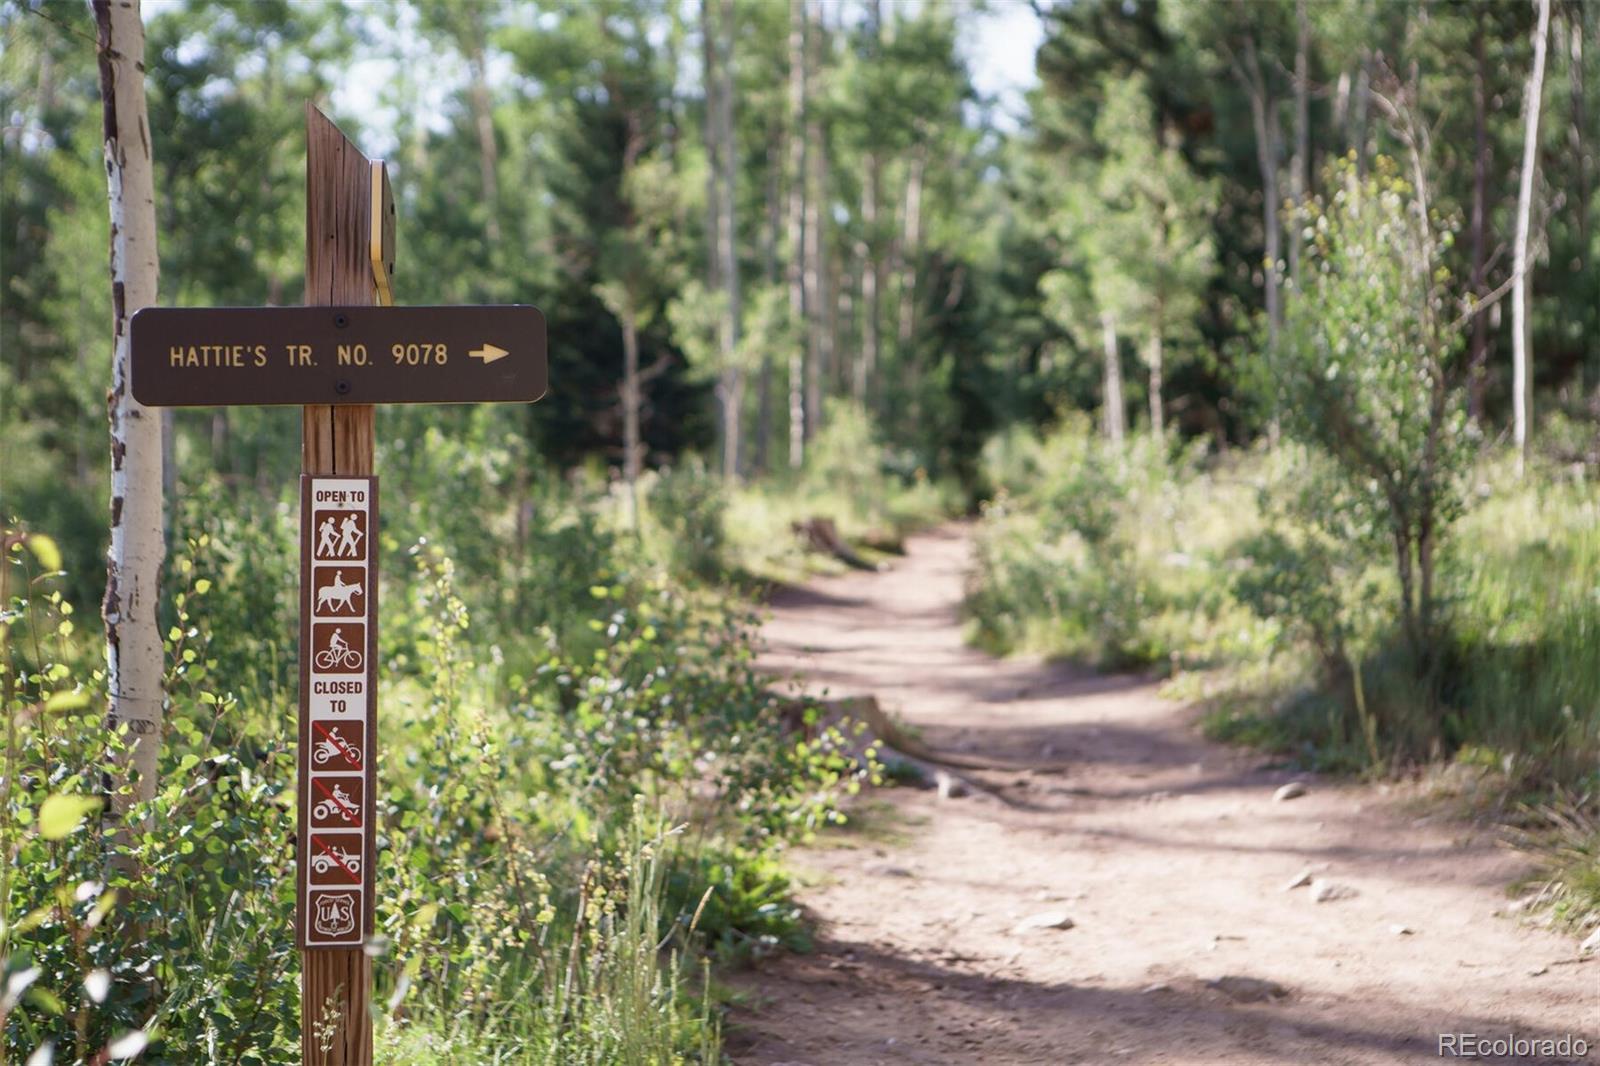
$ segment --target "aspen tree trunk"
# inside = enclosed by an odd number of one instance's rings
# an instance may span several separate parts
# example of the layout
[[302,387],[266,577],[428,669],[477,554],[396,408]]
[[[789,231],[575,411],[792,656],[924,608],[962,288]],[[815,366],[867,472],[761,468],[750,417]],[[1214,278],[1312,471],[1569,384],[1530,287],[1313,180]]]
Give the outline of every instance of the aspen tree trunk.
[[1520,473],[1525,464],[1528,452],[1531,398],[1531,384],[1527,305],[1528,295],[1528,245],[1537,156],[1537,141],[1550,11],[1550,0],[1536,0],[1537,20],[1534,41],[1534,58],[1526,89],[1524,108],[1524,141],[1519,186],[1514,253],[1512,298],[1514,435]]
[[[862,329],[861,350],[858,357],[852,391],[857,402],[865,406],[870,402],[875,389],[881,342],[880,324],[881,320],[880,297],[883,288],[882,259],[879,254],[877,229],[879,208],[882,202],[882,157],[875,148],[866,153],[867,178],[862,189],[862,224],[864,239],[860,247],[862,266],[860,272]],[[883,30],[883,15],[879,0],[869,0],[868,8],[873,37],[873,58],[881,54]]]
[[896,345],[897,358],[906,375],[913,422],[920,418],[921,366],[914,348],[917,281],[917,258],[921,241],[922,200],[925,159],[923,152],[919,150],[913,154],[908,167],[901,246],[896,273],[899,279]]
[[[790,0],[789,61],[789,163],[790,181],[788,205],[790,316],[797,329],[807,329],[807,314],[805,273],[806,153],[805,132],[806,102],[806,66],[805,46],[806,22],[804,0]],[[805,337],[792,337],[789,346],[789,466],[796,470],[803,464],[806,423],[804,389]]]
[[1102,311],[1100,316],[1102,325],[1104,353],[1103,406],[1103,427],[1106,437],[1115,444],[1122,443],[1125,433],[1125,418],[1120,360],[1117,337],[1115,315],[1108,311]]
[[827,280],[827,290],[822,297],[822,306],[827,315],[827,334],[822,358],[827,362],[827,387],[836,395],[844,395],[848,384],[845,380],[845,362],[838,354],[846,350],[848,339],[845,335],[850,320],[852,299],[850,293],[850,259],[842,246],[835,245],[827,259],[827,270],[821,273]]
[[714,6],[719,0],[701,0],[700,15],[702,46],[702,78],[705,106],[703,125],[703,141],[707,158],[706,177],[706,210],[705,227],[707,246],[707,288],[715,292],[720,286],[719,270],[720,256],[720,166],[718,158],[718,128],[717,97],[720,91],[716,62],[717,38],[715,29]]
[[863,226],[868,235],[859,245],[861,300],[861,350],[856,362],[852,393],[858,403],[866,406],[876,373],[880,343],[879,326],[878,263],[874,251],[872,234],[877,222],[877,187],[881,179],[876,154],[870,154],[868,181],[864,183],[862,213]]
[[1164,353],[1162,331],[1159,324],[1149,339],[1147,360],[1149,380],[1149,409],[1152,431],[1158,439],[1164,435],[1164,406],[1162,392],[1164,381]]
[[[822,128],[815,108],[809,108],[805,123],[807,150],[804,277],[807,339],[807,364],[805,378],[805,440],[812,440],[821,427],[823,418],[822,377],[824,367],[825,325],[822,273],[823,269],[825,216],[822,206],[825,201],[826,159]],[[815,20],[808,20],[806,48],[807,82],[815,85],[818,76],[823,35],[820,16]]]
[[[148,801],[156,793],[158,756],[162,733],[164,652],[157,616],[160,571],[163,560],[162,433],[157,413],[136,403],[130,391],[129,319],[136,311],[157,301],[158,269],[152,159],[143,74],[145,40],[138,0],[94,0],[103,119],[104,153],[108,185],[114,346],[112,386],[108,399],[112,461],[110,545],[103,613],[107,642],[109,726],[126,726],[132,746],[121,769],[132,772],[135,799]],[[116,798],[116,814],[126,804],[126,797]]]
[[1361,63],[1357,73],[1352,110],[1352,125],[1354,132],[1352,146],[1356,152],[1357,175],[1362,178],[1366,176],[1368,161],[1368,121],[1371,99],[1371,55],[1363,49]]
[[641,392],[639,377],[639,353],[637,318],[630,293],[625,296],[620,316],[624,343],[624,374],[622,390],[624,428],[624,474],[629,494],[630,518],[633,528],[637,531],[639,524],[639,510],[637,484],[641,472],[642,456],[640,421]]
[[1331,121],[1349,144],[1351,131],[1350,125],[1353,79],[1349,70],[1342,70],[1336,83]]
[[1264,294],[1268,318],[1269,346],[1273,353],[1277,351],[1281,316],[1280,295],[1277,277],[1278,263],[1281,257],[1281,232],[1278,177],[1276,161],[1278,140],[1276,115],[1271,97],[1263,93],[1251,95],[1251,107],[1257,142],[1258,163],[1263,188],[1264,266]]
[[501,232],[497,206],[498,202],[497,169],[498,153],[494,130],[491,100],[487,77],[482,9],[476,4],[466,5],[472,11],[474,40],[472,53],[469,58],[471,103],[479,145],[481,186],[486,212],[485,235],[492,246],[500,240]]
[[[1589,256],[1589,209],[1591,197],[1590,179],[1585,150],[1585,132],[1587,128],[1585,76],[1583,47],[1588,18],[1592,15],[1593,5],[1578,5],[1575,11],[1569,8],[1567,22],[1568,29],[1569,87],[1572,120],[1569,129],[1569,138],[1572,148],[1572,164],[1576,171],[1578,193],[1577,214],[1578,247],[1582,256]],[[1585,261],[1584,268],[1592,265]]]
[[[1264,260],[1262,266],[1268,329],[1268,364],[1275,368],[1282,320],[1277,272],[1281,248],[1281,234],[1277,164],[1279,134],[1276,104],[1265,80],[1253,38],[1246,36],[1244,44],[1244,62],[1236,65],[1236,74],[1245,87],[1250,106],[1263,192]],[[1268,429],[1269,440],[1275,444],[1279,435],[1280,417],[1274,409]]]
[[[1297,29],[1295,67],[1294,104],[1295,109],[1294,126],[1295,147],[1290,174],[1290,195],[1297,208],[1304,200],[1309,188],[1310,147],[1309,136],[1309,67],[1310,27],[1306,4],[1308,0],[1296,0]],[[1292,233],[1288,250],[1290,276],[1298,290],[1300,281],[1301,241]]]
[[717,333],[721,370],[717,389],[722,440],[722,473],[727,480],[738,478],[744,381],[737,359],[741,308],[737,257],[734,185],[737,168],[732,115],[732,57],[734,26],[732,0],[718,0],[719,19],[712,19],[711,0],[702,0],[702,25],[705,38],[705,87],[707,96],[708,204],[712,258],[710,270],[712,288],[721,288],[725,299]]
[[719,268],[726,295],[720,335],[726,397],[724,472],[727,478],[738,478],[741,438],[741,414],[744,391],[743,369],[738,364],[742,302],[737,252],[736,178],[738,171],[738,157],[733,112],[733,53],[735,37],[735,12],[733,0],[721,0],[721,48],[717,105],[718,161],[721,167],[721,206],[719,214]]
[[[768,168],[766,221],[763,237],[764,278],[768,285],[776,285],[778,280],[777,249],[779,232],[782,227],[781,164],[782,135],[774,128],[767,147]],[[755,468],[759,473],[766,473],[770,468],[770,450],[773,426],[773,390],[775,374],[773,347],[770,341],[761,345],[761,361],[758,383]]]
[[[1474,179],[1470,215],[1471,292],[1480,298],[1486,294],[1488,186],[1491,152],[1487,130],[1488,70],[1484,21],[1486,8],[1475,7],[1473,100],[1474,114]],[[1487,373],[1488,323],[1486,314],[1480,311],[1473,316],[1469,342],[1468,375],[1469,412],[1474,421],[1483,421]]]

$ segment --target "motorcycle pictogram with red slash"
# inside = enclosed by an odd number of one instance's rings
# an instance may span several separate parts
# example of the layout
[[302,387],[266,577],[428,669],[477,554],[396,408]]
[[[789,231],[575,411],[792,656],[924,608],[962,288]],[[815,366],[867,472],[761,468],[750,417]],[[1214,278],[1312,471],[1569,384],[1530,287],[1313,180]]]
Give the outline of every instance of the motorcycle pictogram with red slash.
[[357,772],[364,768],[364,742],[365,724],[359,721],[332,722],[321,720],[312,720],[311,760],[313,767],[320,771]]

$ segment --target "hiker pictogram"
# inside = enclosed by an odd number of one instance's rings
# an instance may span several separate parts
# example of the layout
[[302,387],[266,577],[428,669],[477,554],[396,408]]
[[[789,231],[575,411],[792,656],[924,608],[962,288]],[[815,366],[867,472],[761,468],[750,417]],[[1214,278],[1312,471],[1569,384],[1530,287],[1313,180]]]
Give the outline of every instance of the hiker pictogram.
[[366,647],[366,629],[363,623],[317,623],[312,628],[312,665],[315,671],[325,673],[360,673],[364,671]]
[[311,884],[361,885],[365,851],[363,836],[359,833],[312,833],[309,838],[308,861]]
[[346,937],[355,932],[356,928],[360,897],[355,891],[315,891],[311,896],[312,928],[321,937],[332,939]]
[[312,720],[311,756],[313,765],[320,770],[347,771],[360,771],[363,767],[363,751],[362,747],[364,724],[359,722],[330,723],[318,720]]
[[367,554],[367,512],[352,510],[318,510],[315,515],[313,523],[314,536],[313,557],[318,561],[363,561]]
[[341,615],[359,617],[365,613],[365,570],[359,567],[332,567],[320,566],[315,568],[313,577],[314,591],[314,613],[319,616]]
[[311,779],[311,824],[317,828],[355,828],[362,824],[364,816],[364,781],[360,776],[332,777],[314,774]]

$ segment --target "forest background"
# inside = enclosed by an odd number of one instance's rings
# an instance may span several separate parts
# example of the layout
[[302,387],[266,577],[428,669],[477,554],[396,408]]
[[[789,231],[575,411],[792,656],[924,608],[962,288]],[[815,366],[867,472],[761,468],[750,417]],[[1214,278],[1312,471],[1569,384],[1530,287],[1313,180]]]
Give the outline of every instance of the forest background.
[[[318,101],[371,153],[387,155],[399,214],[399,303],[535,303],[549,320],[551,394],[534,407],[388,409],[377,421],[384,500],[384,668],[396,691],[384,749],[382,1045],[396,1061],[715,1060],[717,987],[693,962],[804,945],[779,857],[880,769],[854,760],[847,726],[812,740],[783,730],[786,706],[752,670],[751,595],[816,565],[790,524],[827,516],[869,556],[922,522],[973,515],[972,638],[983,645],[1170,672],[1174,695],[1208,702],[1208,729],[1322,767],[1388,775],[1448,766],[1474,804],[1513,824],[1546,861],[1553,918],[1583,927],[1597,915],[1600,575],[1600,213],[1595,206],[1600,7],[1576,0],[975,3],[779,0],[312,3],[149,4],[146,72],[164,306],[292,304],[303,286],[303,102]],[[291,811],[296,412],[255,408],[162,412],[167,707],[159,792],[131,810],[148,831],[124,839],[87,816],[124,763],[125,741],[104,729],[104,643],[90,617],[106,586],[111,290],[95,20],[69,0],[28,0],[1,8],[0,511],[6,522],[5,1037],[8,1052],[77,1061],[124,1037],[166,1060],[286,1061],[300,1038],[285,890]],[[1038,36],[1025,94],[981,92],[974,54],[997,21]]]

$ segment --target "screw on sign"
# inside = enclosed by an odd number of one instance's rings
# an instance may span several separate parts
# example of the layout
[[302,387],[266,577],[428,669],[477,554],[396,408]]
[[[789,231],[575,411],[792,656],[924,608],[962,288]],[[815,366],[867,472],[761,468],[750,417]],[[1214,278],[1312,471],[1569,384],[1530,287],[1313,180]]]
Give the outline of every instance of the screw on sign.
[[371,959],[361,950],[371,932],[375,892],[376,630],[377,480],[372,475],[374,404],[534,402],[547,390],[545,317],[534,307],[392,307],[395,212],[387,172],[381,161],[370,161],[319,110],[307,104],[306,294],[304,307],[208,308],[144,308],[130,321],[131,390],[141,405],[157,406],[303,405],[298,858],[296,923],[302,954],[302,1057],[321,1066],[366,1066],[372,1062]]

